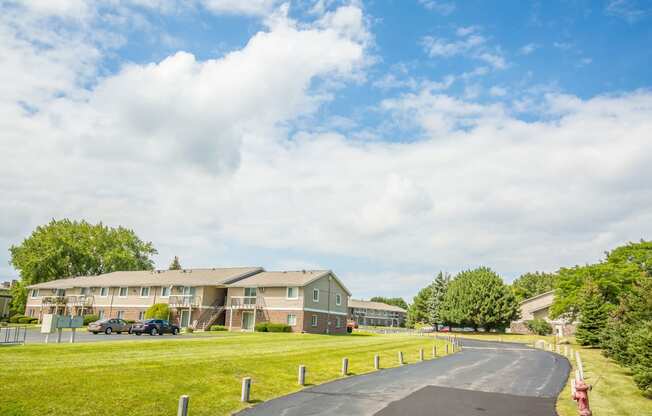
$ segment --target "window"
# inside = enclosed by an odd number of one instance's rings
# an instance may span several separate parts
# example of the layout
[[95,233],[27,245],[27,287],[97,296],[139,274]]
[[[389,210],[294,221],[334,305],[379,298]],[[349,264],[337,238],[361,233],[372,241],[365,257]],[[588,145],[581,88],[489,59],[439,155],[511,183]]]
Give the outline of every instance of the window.
[[140,290],[140,297],[149,297],[150,291],[150,287],[141,287]]
[[316,315],[312,315],[311,318],[311,325],[312,327],[316,327],[318,322],[318,316]]
[[109,288],[105,287],[102,287],[100,290],[100,297],[106,297],[108,296]]
[[128,287],[120,287],[119,290],[119,297],[127,297],[128,295]]
[[32,317],[34,316],[34,311],[33,309],[29,309],[29,316]]
[[37,298],[39,295],[39,289],[32,289],[31,293],[31,297],[33,298]]
[[117,314],[117,318],[120,319],[124,319],[124,311],[118,311]]
[[86,287],[82,288],[81,289],[81,295],[82,295],[86,296],[90,294],[90,288]]
[[337,316],[336,317],[336,328],[340,328],[341,326],[341,317]]
[[170,287],[162,287],[161,290],[161,297],[169,297],[170,293]]
[[313,301],[315,302],[319,302],[319,289],[313,289]]
[[65,296],[65,289],[56,289],[55,292],[55,296],[61,297]]
[[296,315],[292,314],[288,314],[287,317],[287,324],[291,326],[295,326],[296,324]]
[[248,288],[244,288],[244,296],[251,297],[255,297],[257,294],[256,288],[254,287],[250,287]]
[[340,295],[339,293],[335,295],[335,303],[337,306],[341,305],[341,293]]
[[287,299],[298,299],[298,288],[296,287],[287,287]]
[[145,311],[140,311],[139,314],[138,320],[144,320],[145,316]]
[[104,311],[103,309],[99,309],[98,314],[98,318],[101,319],[99,320],[104,319]]

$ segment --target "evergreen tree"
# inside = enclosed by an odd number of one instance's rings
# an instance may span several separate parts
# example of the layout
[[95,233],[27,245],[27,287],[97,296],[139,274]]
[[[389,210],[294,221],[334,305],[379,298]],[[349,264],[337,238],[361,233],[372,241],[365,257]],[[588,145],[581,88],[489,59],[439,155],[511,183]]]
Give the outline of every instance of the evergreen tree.
[[173,260],[170,265],[169,268],[169,270],[181,270],[182,268],[178,256],[174,256]]
[[595,283],[592,282],[587,285],[582,294],[583,301],[580,308],[580,322],[577,328],[575,336],[578,342],[582,345],[599,346],[601,342],[603,330],[606,326],[609,313],[609,304],[605,303],[605,300]]
[[407,326],[412,328],[416,324],[422,324],[429,323],[428,306],[431,295],[433,283],[421,289],[413,299],[413,303],[409,307],[407,317]]
[[503,329],[508,326],[511,321],[517,319],[519,314],[518,305],[512,292],[497,274],[487,267],[480,268],[459,273],[450,283],[438,310],[441,318],[446,322],[463,326],[470,326],[477,330],[480,326],[486,330],[497,329]]
[[439,306],[442,302],[450,280],[450,275],[440,271],[432,283],[430,297],[428,301],[427,309],[428,321],[431,325],[436,326],[440,324],[445,324],[445,323],[440,314],[439,310]]

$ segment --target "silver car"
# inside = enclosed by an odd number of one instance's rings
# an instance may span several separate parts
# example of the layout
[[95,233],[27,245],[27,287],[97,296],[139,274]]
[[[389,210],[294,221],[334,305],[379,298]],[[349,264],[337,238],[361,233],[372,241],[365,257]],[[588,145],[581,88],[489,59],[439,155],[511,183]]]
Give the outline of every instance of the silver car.
[[88,331],[94,333],[92,334],[97,334],[101,332],[105,333],[107,335],[114,333],[130,332],[131,324],[127,323],[125,320],[117,318],[110,319],[106,319],[100,320],[93,322],[88,325]]

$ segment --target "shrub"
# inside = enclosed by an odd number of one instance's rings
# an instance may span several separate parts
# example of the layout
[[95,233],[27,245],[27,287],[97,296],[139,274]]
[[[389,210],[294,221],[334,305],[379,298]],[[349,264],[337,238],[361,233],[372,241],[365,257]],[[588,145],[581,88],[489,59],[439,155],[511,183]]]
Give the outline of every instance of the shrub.
[[182,330],[186,333],[193,333],[194,331],[194,329],[190,327],[187,327]]
[[257,332],[268,332],[268,323],[264,322],[262,323],[260,323],[256,324],[254,330]]
[[18,323],[21,318],[25,318],[27,316],[18,314],[19,315],[14,315],[9,318],[9,322],[12,323]]
[[18,323],[23,324],[27,324],[31,322],[32,318],[30,317],[22,317],[18,319]]
[[160,319],[167,320],[169,316],[170,312],[168,304],[161,303],[157,303],[148,308],[145,314],[145,319]]
[[546,321],[542,319],[535,319],[526,322],[526,325],[529,330],[538,335],[548,335],[552,334],[552,326]]
[[31,318],[29,323],[34,324],[38,323],[38,318]]
[[134,324],[135,322],[135,320],[126,320],[124,321],[128,324]]
[[209,327],[209,331],[227,331],[227,329],[225,326],[221,325],[213,325]]
[[267,332],[291,332],[291,328],[289,325],[280,323],[268,323],[267,326]]
[[86,326],[90,324],[92,322],[99,320],[99,316],[94,314],[89,314],[84,316],[83,321],[84,326]]
[[647,394],[652,394],[652,320],[642,324],[629,338],[630,343],[627,348],[632,358],[632,363],[630,366],[634,374],[633,378],[639,389]]

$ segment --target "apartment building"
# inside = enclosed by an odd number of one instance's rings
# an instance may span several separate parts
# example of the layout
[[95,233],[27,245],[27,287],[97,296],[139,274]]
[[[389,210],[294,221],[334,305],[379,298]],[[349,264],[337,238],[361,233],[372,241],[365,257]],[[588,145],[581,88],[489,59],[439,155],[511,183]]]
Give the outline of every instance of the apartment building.
[[407,314],[406,310],[400,307],[379,302],[375,302],[362,300],[350,299],[348,309],[349,318],[360,325],[381,326],[386,326],[393,327],[404,326]]
[[571,336],[575,333],[577,322],[572,322],[561,317],[554,319],[550,319],[550,309],[554,301],[554,291],[549,291],[524,300],[519,305],[521,319],[511,322],[510,327],[510,332],[514,333],[527,334],[531,333],[526,324],[529,320],[542,319],[551,324],[555,335],[560,336]]
[[302,271],[261,272],[228,285],[227,302],[228,308],[225,324],[231,329],[251,330],[257,322],[269,322],[286,323],[292,327],[293,332],[328,333],[346,333],[347,307],[350,293],[333,272],[329,271]]
[[45,313],[57,313],[78,315],[95,314],[103,318],[114,317],[135,320],[143,319],[146,310],[155,303],[168,303],[171,311],[169,319],[182,327],[204,328],[214,324],[228,325],[231,330],[252,330],[257,322],[288,323],[294,331],[320,333],[342,332],[346,330],[346,311],[349,292],[331,271],[269,272],[260,267],[244,267],[153,271],[123,271],[94,276],[77,277],[57,280],[29,286],[26,315],[40,318]]

